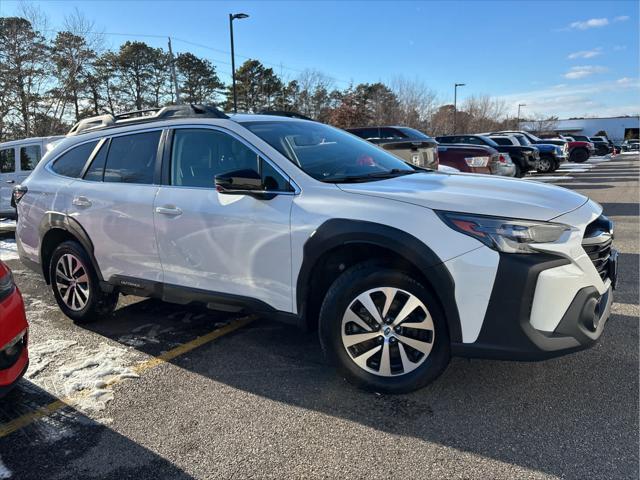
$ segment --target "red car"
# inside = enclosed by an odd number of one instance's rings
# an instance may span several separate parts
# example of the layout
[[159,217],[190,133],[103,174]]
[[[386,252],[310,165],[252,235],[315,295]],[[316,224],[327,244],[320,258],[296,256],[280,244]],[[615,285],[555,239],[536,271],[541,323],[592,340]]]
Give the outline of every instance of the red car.
[[0,396],[6,394],[24,374],[29,364],[27,347],[28,327],[22,297],[13,280],[10,269],[0,260]]
[[464,144],[442,144],[438,146],[438,156],[440,164],[455,168],[462,172],[511,176],[515,176],[515,167],[511,160],[507,159],[508,155],[500,152],[489,146]]

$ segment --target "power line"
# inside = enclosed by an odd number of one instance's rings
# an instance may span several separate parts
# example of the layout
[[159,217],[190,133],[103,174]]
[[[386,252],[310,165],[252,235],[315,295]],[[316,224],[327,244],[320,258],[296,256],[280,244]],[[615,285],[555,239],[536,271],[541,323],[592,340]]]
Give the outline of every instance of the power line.
[[[107,32],[85,31],[83,33],[88,34],[114,36],[148,38],[165,39],[169,36],[173,40],[208,50],[230,55],[229,51],[208,46],[200,43],[169,35],[149,34],[143,34],[116,32]],[[276,63],[260,60],[261,63],[273,67],[287,70],[304,74],[305,70],[289,67],[281,63]],[[329,78],[337,83],[342,83],[350,85],[352,81],[341,79],[328,75]],[[208,59],[221,64],[231,65],[231,62],[225,61],[220,59],[209,57]],[[67,30],[43,29],[43,31],[54,33],[60,33]],[[236,54],[236,56],[247,60],[253,59],[252,57]],[[231,75],[231,73],[219,70],[220,73]]]

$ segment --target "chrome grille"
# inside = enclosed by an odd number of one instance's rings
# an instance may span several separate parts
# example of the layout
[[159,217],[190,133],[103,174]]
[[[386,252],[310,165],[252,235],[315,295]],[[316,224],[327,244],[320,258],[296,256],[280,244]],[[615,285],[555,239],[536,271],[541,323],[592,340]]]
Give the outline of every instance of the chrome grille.
[[583,248],[588,255],[603,280],[608,276],[608,262],[611,252],[613,236],[613,223],[606,216],[602,215],[587,226],[582,243]]

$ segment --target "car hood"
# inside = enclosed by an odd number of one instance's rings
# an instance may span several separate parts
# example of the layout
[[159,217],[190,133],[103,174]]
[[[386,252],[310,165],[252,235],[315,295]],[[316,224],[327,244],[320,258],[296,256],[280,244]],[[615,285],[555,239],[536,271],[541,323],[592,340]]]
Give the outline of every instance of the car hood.
[[451,174],[436,172],[427,172],[370,182],[337,184],[344,192],[386,198],[413,204],[436,210],[452,211],[514,218],[546,221],[576,209],[588,201],[587,197],[567,189],[533,181],[512,179],[488,175],[466,174]]

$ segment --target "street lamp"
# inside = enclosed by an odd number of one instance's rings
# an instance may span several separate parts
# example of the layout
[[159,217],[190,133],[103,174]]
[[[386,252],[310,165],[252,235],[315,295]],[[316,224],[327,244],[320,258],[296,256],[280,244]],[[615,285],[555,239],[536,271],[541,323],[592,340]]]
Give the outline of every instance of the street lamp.
[[230,33],[231,49],[232,75],[233,104],[234,113],[237,113],[237,96],[236,92],[235,71],[235,66],[234,43],[233,24],[233,20],[238,19],[244,19],[249,17],[249,15],[242,13],[235,14],[229,14]]
[[463,83],[454,83],[454,105],[453,126],[453,132],[455,135],[456,131],[456,123],[457,103],[457,88],[463,86],[467,85]]
[[525,104],[518,104],[517,124],[517,129],[520,130],[521,130],[520,125],[520,111],[521,107],[528,106]]

